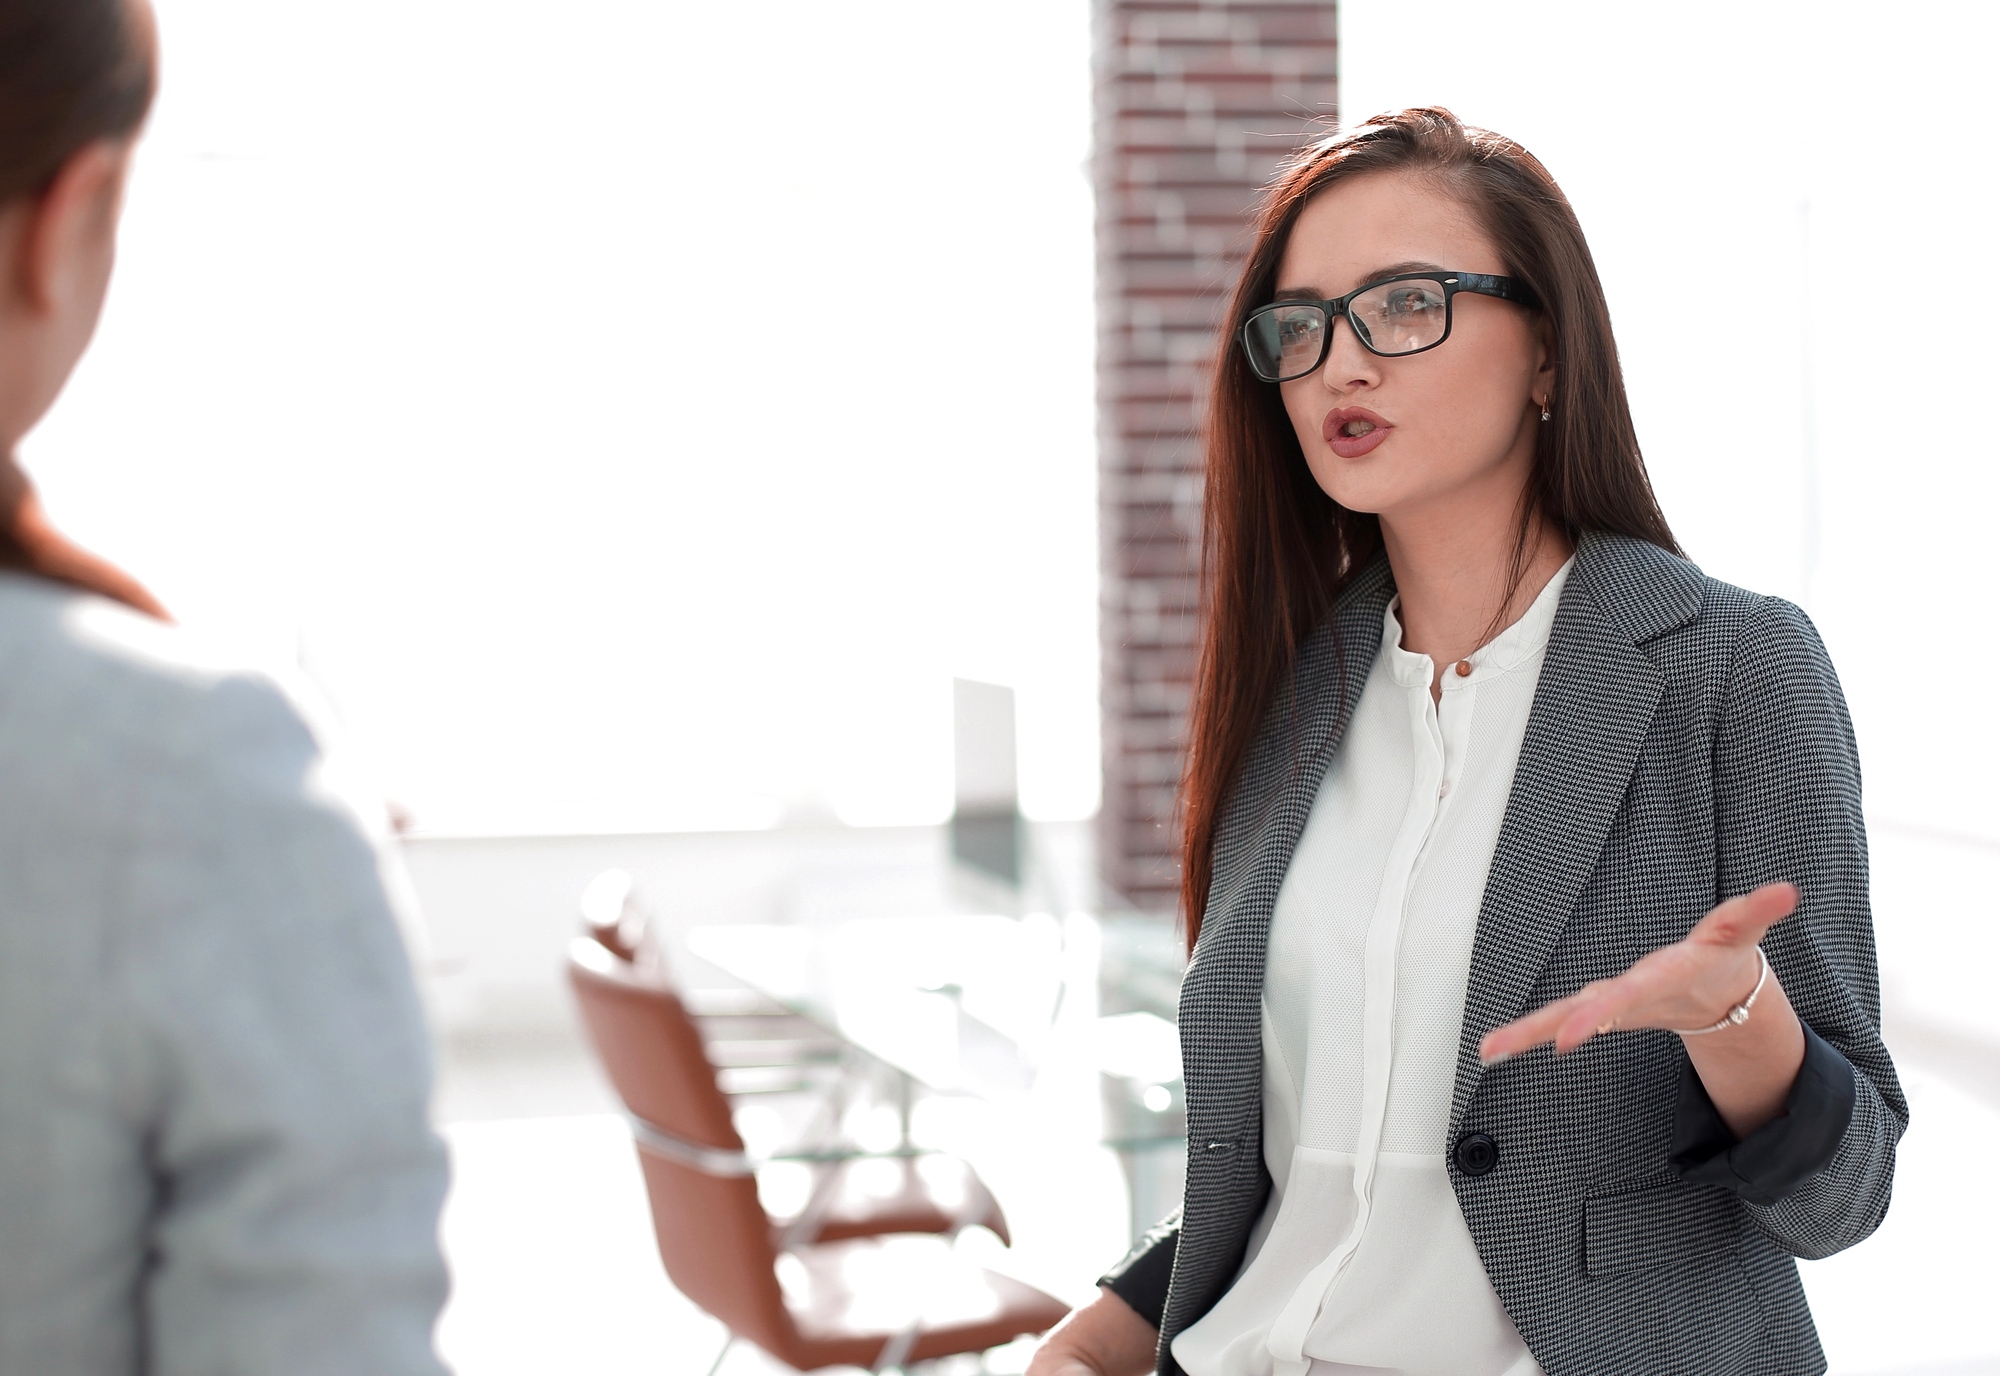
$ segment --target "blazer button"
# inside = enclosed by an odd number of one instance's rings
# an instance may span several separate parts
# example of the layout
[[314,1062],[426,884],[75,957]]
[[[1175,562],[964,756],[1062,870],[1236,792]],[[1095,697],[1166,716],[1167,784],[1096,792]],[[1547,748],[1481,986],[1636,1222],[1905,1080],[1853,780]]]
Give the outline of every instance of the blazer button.
[[1458,1169],[1468,1177],[1480,1177],[1489,1173],[1497,1166],[1498,1152],[1497,1144],[1490,1136],[1482,1132],[1473,1132],[1463,1135],[1455,1144],[1453,1156]]

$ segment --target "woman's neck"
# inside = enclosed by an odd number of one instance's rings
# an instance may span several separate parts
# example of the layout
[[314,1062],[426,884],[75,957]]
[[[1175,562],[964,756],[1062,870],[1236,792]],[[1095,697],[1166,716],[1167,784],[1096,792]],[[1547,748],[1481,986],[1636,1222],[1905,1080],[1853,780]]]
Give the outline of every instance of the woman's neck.
[[0,515],[11,515],[31,492],[32,485],[14,457],[11,444],[0,449]]
[[50,524],[27,476],[9,452],[0,455],[0,568],[17,569],[110,598],[163,621],[173,620],[153,595],[131,575],[68,540]]
[[[1440,676],[1445,667],[1470,656],[1524,613],[1574,550],[1568,536],[1537,511],[1532,513],[1523,547],[1518,509],[1486,509],[1467,518],[1381,519],[1383,540],[1397,586],[1404,649],[1430,656]],[[1516,580],[1517,549],[1523,555]]]

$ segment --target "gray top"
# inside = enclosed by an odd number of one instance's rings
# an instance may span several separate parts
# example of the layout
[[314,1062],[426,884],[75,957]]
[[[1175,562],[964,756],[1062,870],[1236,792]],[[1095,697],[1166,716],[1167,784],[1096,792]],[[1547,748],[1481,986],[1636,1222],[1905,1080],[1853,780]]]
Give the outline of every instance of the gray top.
[[423,1020],[374,845],[324,781],[319,748],[296,708],[269,679],[198,663],[186,636],[104,601],[27,577],[0,574],[0,1371],[23,1375],[440,1373],[430,1335],[447,1289],[436,1225],[446,1183],[445,1153],[426,1121],[430,1071]]

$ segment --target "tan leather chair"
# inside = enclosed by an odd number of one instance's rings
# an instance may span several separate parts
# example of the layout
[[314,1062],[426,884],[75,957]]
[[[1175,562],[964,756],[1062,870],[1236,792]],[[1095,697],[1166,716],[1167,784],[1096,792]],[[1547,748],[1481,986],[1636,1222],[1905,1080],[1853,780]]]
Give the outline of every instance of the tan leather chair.
[[[876,1154],[838,1146],[781,1153],[770,1159],[812,1165],[817,1177],[810,1195],[794,1213],[771,1216],[778,1245],[895,1233],[954,1233],[968,1226],[983,1225],[1011,1246],[1011,1231],[996,1198],[967,1162],[942,1153],[910,1150]],[[725,1100],[739,1097],[730,1081],[750,1067],[783,1070],[783,1062],[739,1051],[737,1059],[718,1058],[739,1044],[716,1039],[714,1020],[691,1016],[686,998],[657,954],[607,942],[604,933],[593,925],[592,936],[602,951],[590,951],[591,939],[579,939],[572,949],[572,967],[597,969],[637,989],[668,992],[677,1006],[676,1018],[694,1025],[702,1056]],[[766,1083],[754,1085],[747,1093],[810,1091],[825,1094],[839,1087],[826,1082]],[[616,1086],[639,1121],[648,1121],[610,1065],[609,1053],[599,1049]],[[633,1082],[633,1093],[649,1094],[646,1084]],[[723,1014],[725,1026],[736,1015]],[[839,1108],[837,1097],[827,1107]]]
[[977,1177],[966,1170],[966,1187],[954,1202],[939,1197],[937,1156],[824,1159],[822,1182],[842,1180],[878,1160],[889,1159],[914,1191],[908,1200],[864,1190],[822,1189],[799,1219],[772,1220],[758,1201],[754,1162],[746,1155],[696,1028],[672,988],[644,977],[596,939],[579,938],[571,945],[570,976],[592,1039],[632,1119],[662,1260],[673,1284],[731,1331],[802,1370],[844,1363],[886,1369],[914,1361],[988,1348],[1053,1326],[1068,1307],[1038,1290],[962,1261],[940,1235],[975,1222],[1004,1221]]
[[[736,988],[676,988],[683,1006],[696,1023],[724,1093],[732,1097],[810,1093],[838,1096],[850,1067],[845,1045],[812,1023],[753,990]],[[651,916],[629,872],[613,868],[595,876],[581,895],[580,910],[588,933],[613,954],[672,984],[664,951],[651,936]]]

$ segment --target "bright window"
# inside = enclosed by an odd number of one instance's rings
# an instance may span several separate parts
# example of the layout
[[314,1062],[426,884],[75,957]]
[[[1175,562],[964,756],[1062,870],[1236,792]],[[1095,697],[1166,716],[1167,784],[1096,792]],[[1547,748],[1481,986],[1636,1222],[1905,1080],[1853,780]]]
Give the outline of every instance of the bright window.
[[950,808],[950,677],[1008,682],[1019,689],[1022,800],[1032,815],[1085,816],[1097,805],[1095,505],[1087,10],[1066,0],[966,6],[895,0],[864,4],[448,3],[443,0],[163,0],[165,90],[133,190],[120,275],[95,353],[24,456],[60,524],[146,579],[183,619],[309,669],[390,792],[429,830],[527,832],[761,825],[800,808],[863,822],[935,821]]

